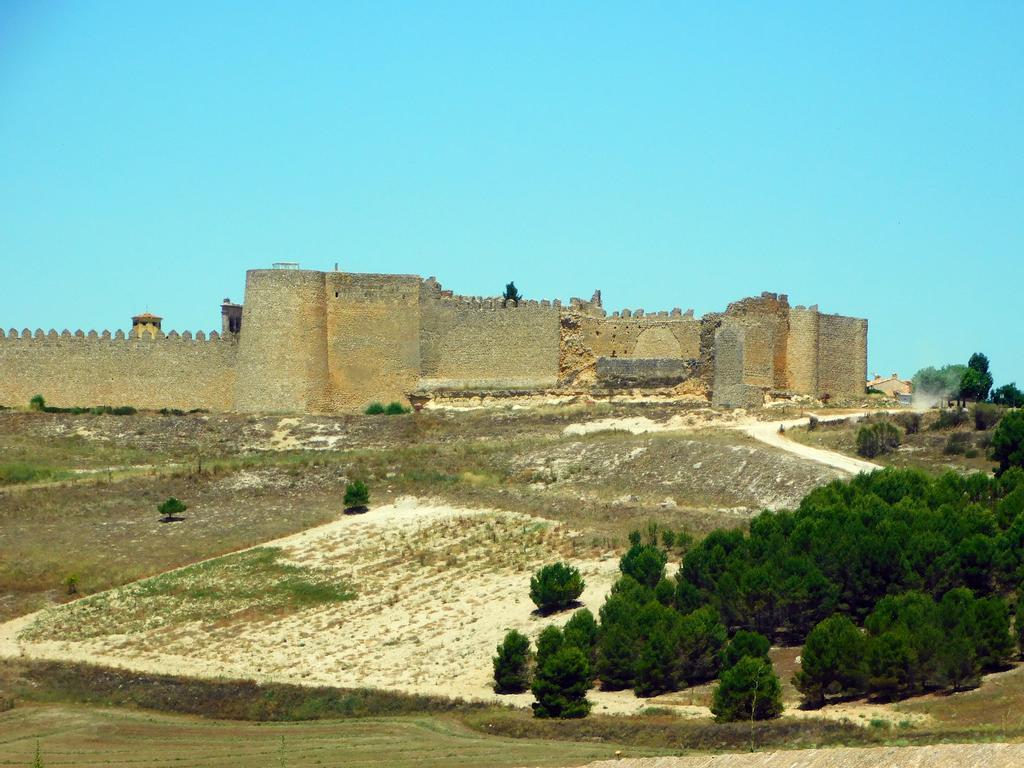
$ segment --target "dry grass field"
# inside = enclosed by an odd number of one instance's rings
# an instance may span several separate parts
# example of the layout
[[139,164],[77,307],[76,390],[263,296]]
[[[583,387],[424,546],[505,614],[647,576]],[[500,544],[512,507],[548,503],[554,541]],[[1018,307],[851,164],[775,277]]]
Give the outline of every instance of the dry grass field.
[[[496,697],[490,692],[491,654],[506,630],[516,627],[534,638],[546,624],[566,621],[568,612],[540,619],[528,597],[529,576],[541,564],[563,559],[580,567],[588,584],[580,602],[596,613],[611,584],[629,531],[655,523],[699,537],[717,527],[741,527],[761,509],[794,506],[805,493],[843,473],[758,442],[733,427],[736,416],[678,404],[605,403],[433,411],[401,416],[288,417],[197,414],[107,416],[0,412],[0,529],[0,623],[0,656],[102,665],[173,676],[380,690],[528,706],[530,695]],[[851,702],[805,713],[790,682],[799,648],[772,650],[787,709],[782,719],[754,736],[710,723],[710,685],[641,701],[630,692],[591,692],[595,715],[576,724],[535,721],[521,710],[429,711],[301,723],[255,723],[181,716],[178,704],[136,711],[122,702],[0,676],[0,702],[15,700],[15,708],[0,715],[0,765],[27,765],[38,741],[49,765],[378,765],[384,748],[392,765],[575,765],[593,760],[700,749],[738,749],[751,738],[761,747],[1021,738],[1024,734],[1024,671],[989,676],[979,690],[885,705]],[[943,454],[926,431],[888,460],[932,468],[972,466],[968,458]],[[849,453],[855,425],[788,430],[793,439]],[[345,515],[341,500],[347,481],[366,480],[373,496],[367,514]],[[161,522],[155,506],[172,494],[190,505],[180,522]]]

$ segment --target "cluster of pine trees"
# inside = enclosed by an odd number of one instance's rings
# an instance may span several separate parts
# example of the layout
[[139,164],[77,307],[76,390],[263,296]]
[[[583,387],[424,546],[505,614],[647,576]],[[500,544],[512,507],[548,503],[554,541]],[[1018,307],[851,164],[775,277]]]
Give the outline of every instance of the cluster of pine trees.
[[[764,512],[751,521],[748,532],[719,529],[688,550],[674,579],[666,577],[667,554],[652,532],[645,543],[636,532],[620,562],[621,575],[601,608],[599,626],[588,613],[587,641],[576,646],[592,680],[606,690],[629,689],[648,697],[721,677],[713,709],[721,720],[769,717],[779,714],[779,683],[766,656],[770,641],[793,645],[806,642],[796,683],[810,705],[822,705],[830,697],[868,694],[881,699],[899,698],[928,690],[962,687],[1006,663],[1016,651],[1008,599],[1024,580],[1024,470],[1013,467],[995,479],[982,474],[932,477],[915,470],[887,469],[815,489],[792,511]],[[533,691],[539,678],[549,678],[539,657]],[[1024,629],[1024,615],[1019,615],[1015,627]]]
[[982,673],[1003,668],[1016,651],[1016,643],[1011,634],[1010,614],[1006,602],[999,596],[976,598],[970,590],[961,587],[949,590],[938,602],[922,592],[914,591],[882,598],[865,621],[863,633],[847,616],[836,615],[818,624],[807,637],[802,654],[801,669],[793,680],[809,706],[821,706],[831,697],[844,698],[868,694],[879,700],[891,700],[937,689],[959,689],[977,682]]

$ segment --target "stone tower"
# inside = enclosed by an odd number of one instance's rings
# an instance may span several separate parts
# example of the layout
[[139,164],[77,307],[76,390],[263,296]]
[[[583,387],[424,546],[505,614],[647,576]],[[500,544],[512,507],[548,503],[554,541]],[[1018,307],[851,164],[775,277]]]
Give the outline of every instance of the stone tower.
[[137,338],[149,337],[151,339],[156,339],[161,333],[161,324],[162,318],[148,312],[146,312],[132,317],[132,324],[131,335]]

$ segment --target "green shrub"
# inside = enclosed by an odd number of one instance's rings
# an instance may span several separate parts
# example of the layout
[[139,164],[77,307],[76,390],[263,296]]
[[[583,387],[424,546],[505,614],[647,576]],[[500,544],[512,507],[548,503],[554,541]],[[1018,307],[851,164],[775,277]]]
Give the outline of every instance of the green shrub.
[[404,406],[400,402],[394,401],[385,406],[385,415],[399,415],[408,413],[410,409]]
[[533,705],[534,716],[540,718],[577,718],[584,717],[589,713],[591,705],[585,696],[591,685],[591,675],[588,662],[582,651],[573,645],[564,645],[546,659],[543,664],[539,663],[531,688],[536,701]]
[[585,587],[585,583],[578,569],[561,562],[543,566],[530,580],[530,597],[541,613],[546,615],[570,607],[582,593]]
[[493,657],[494,681],[494,691],[499,694],[518,693],[526,691],[529,685],[528,665],[530,654],[530,641],[526,636],[515,630],[510,630],[501,643],[497,647],[497,655]]
[[664,576],[664,572],[668,554],[653,544],[634,544],[620,560],[619,568],[622,573],[631,577],[641,584],[653,589]]
[[866,458],[872,458],[882,454],[891,452],[900,446],[900,431],[896,426],[888,422],[880,422],[861,427],[857,436],[857,453]]
[[133,415],[137,413],[137,409],[131,406],[120,406],[112,408],[111,413],[114,415],[120,416],[127,415]]
[[40,393],[30,398],[29,405],[30,410],[37,411],[43,411],[46,406],[45,399]]
[[978,450],[974,448],[970,448],[965,450],[963,454],[965,458],[970,459],[976,458],[979,454]]
[[734,666],[724,672],[720,683],[715,690],[711,710],[717,722],[728,722],[773,719],[782,713],[781,684],[770,663],[763,658],[744,657]]
[[938,430],[954,429],[966,423],[967,419],[967,414],[965,410],[958,408],[951,408],[947,409],[940,409],[937,419],[931,424],[931,429]]
[[1024,394],[1014,383],[1010,383],[993,390],[991,397],[992,402],[999,405],[1016,408],[1024,407]]
[[586,607],[576,611],[565,625],[563,630],[565,642],[574,645],[582,650],[589,660],[593,664],[599,632],[599,627],[592,613]]
[[0,464],[0,485],[9,485],[39,482],[50,478],[53,474],[51,469],[23,462],[13,462],[11,463]]
[[365,410],[365,415],[379,415],[385,413],[385,408],[383,404],[375,401],[370,404]]
[[767,659],[770,648],[770,640],[759,633],[745,630],[738,630],[723,651],[721,665],[723,670],[733,667],[741,659],[746,656],[757,658]]
[[996,471],[997,475],[1001,475],[1012,467],[1024,467],[1024,410],[1014,410],[1006,415],[1001,421],[995,431],[992,442],[992,458],[1000,463]]
[[808,635],[801,653],[801,667],[794,677],[792,682],[804,696],[804,701],[808,706],[819,707],[824,704],[826,695],[853,695],[863,691],[867,681],[867,670],[864,659],[866,650],[866,639],[848,617],[837,615],[820,622]]
[[977,403],[973,409],[973,415],[976,429],[980,431],[993,429],[999,422],[1005,413],[1005,409],[997,405],[985,403]]
[[947,455],[957,455],[964,454],[971,444],[971,435],[964,432],[957,432],[950,435],[947,440],[943,449],[943,453]]
[[366,484],[361,480],[358,479],[346,485],[343,502],[347,509],[363,508],[367,506],[370,498],[369,490]]
[[917,434],[920,430],[922,419],[921,413],[907,411],[903,411],[892,414],[893,421],[901,427],[907,435]]
[[808,422],[808,431],[814,431],[818,428],[819,424],[819,420],[815,415],[810,415]]
[[163,503],[159,504],[157,508],[162,520],[167,521],[173,520],[177,518],[187,510],[188,506],[173,496],[166,499]]

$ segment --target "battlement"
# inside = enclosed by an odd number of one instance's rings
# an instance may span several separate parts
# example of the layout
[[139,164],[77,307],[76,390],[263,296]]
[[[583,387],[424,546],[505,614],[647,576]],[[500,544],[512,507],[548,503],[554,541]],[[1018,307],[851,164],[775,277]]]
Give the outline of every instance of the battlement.
[[165,334],[161,332],[154,337],[148,335],[136,336],[121,329],[112,332],[106,329],[101,331],[93,330],[86,331],[79,329],[73,332],[67,329],[58,332],[52,328],[46,332],[38,328],[34,332],[26,328],[19,333],[14,327],[5,332],[0,327],[0,341],[52,342],[57,341],[123,341],[144,344],[165,341],[200,342],[206,341],[233,344],[238,342],[231,336],[222,336],[216,331],[209,332],[199,331],[193,333],[189,331],[178,332],[173,330]]
[[218,308],[223,331],[161,331],[162,318],[147,312],[133,317],[133,330],[0,330],[0,404],[24,403],[37,392],[57,406],[115,402],[138,406],[273,412],[329,412],[362,409],[371,401],[402,400],[411,393],[442,389],[447,391],[572,390],[582,387],[681,388],[723,404],[752,403],[766,391],[840,394],[862,392],[866,373],[866,320],[819,313],[817,305],[790,307],[787,295],[767,292],[730,303],[725,310],[696,317],[693,309],[649,310],[636,307],[606,313],[599,289],[590,298],[505,300],[499,296],[461,296],[431,277],[293,269],[248,270],[243,304],[224,301]]

